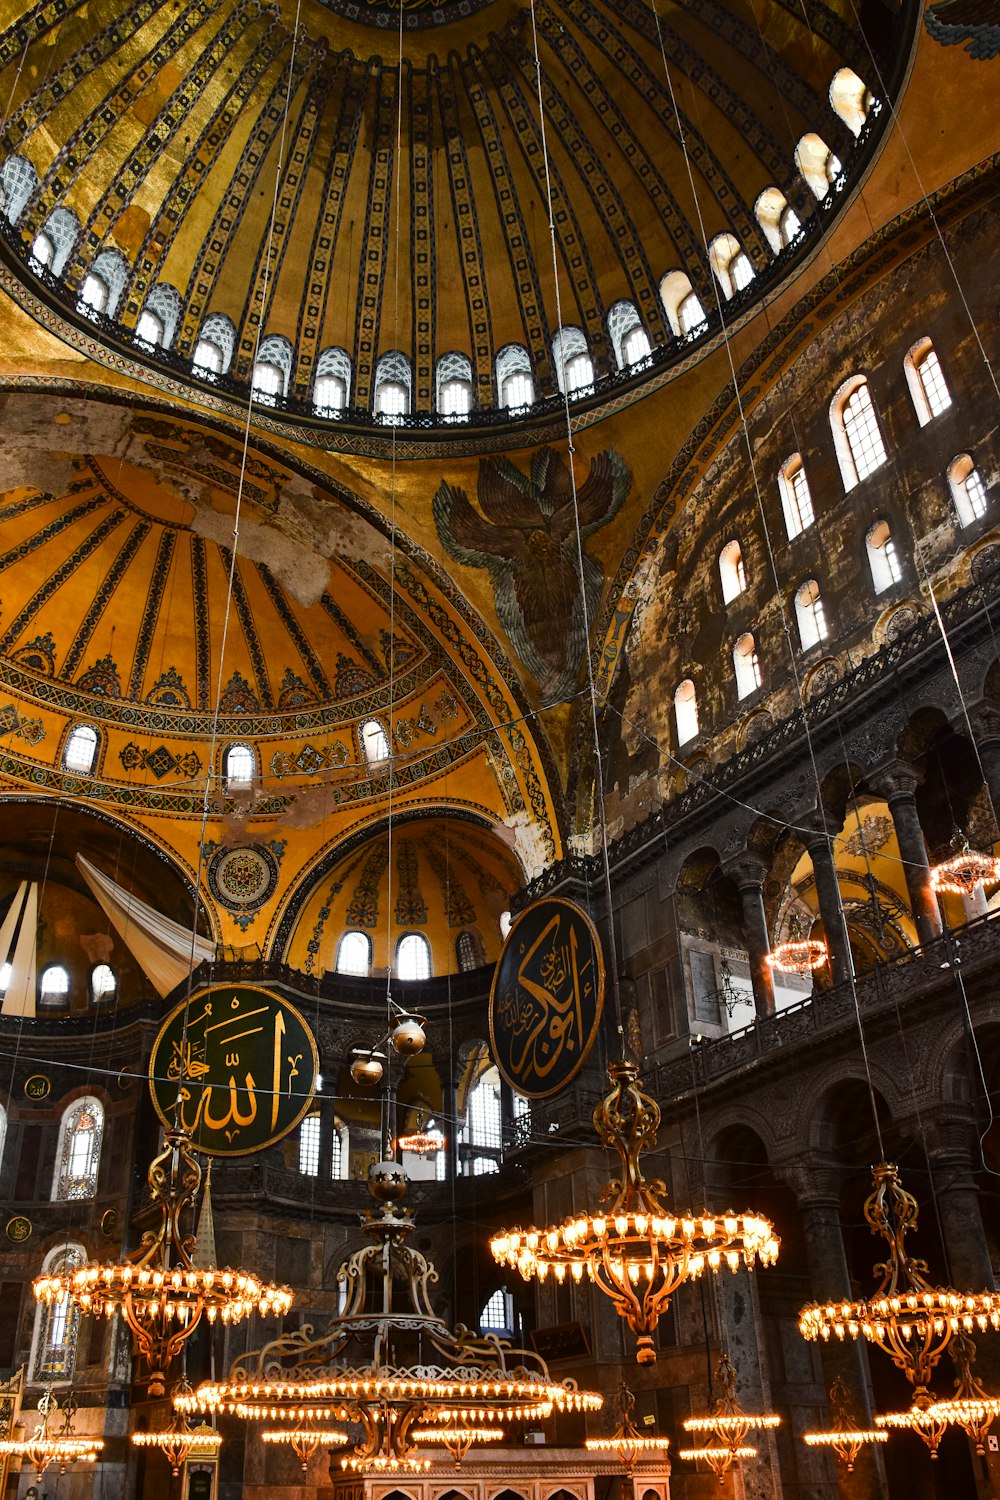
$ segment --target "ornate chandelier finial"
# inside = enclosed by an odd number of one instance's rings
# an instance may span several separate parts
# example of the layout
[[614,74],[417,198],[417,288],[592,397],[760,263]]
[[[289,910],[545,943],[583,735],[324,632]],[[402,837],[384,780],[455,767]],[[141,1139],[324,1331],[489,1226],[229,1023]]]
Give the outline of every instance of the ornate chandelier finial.
[[610,1182],[602,1195],[608,1208],[574,1216],[553,1228],[503,1231],[490,1241],[495,1260],[517,1269],[524,1278],[544,1280],[550,1272],[561,1284],[568,1274],[579,1283],[585,1276],[606,1294],[637,1337],[637,1363],[656,1362],[653,1332],[673,1293],[683,1281],[726,1267],[735,1272],[742,1263],[750,1269],[757,1258],[766,1266],[775,1261],[780,1243],[769,1220],[750,1214],[715,1214],[706,1210],[674,1212],[665,1207],[665,1183],[644,1178],[638,1158],[655,1139],[661,1119],[658,1104],[638,1087],[638,1066],[622,1061],[608,1068],[612,1088],[594,1112],[594,1128],[605,1147],[618,1153],[622,1175]]

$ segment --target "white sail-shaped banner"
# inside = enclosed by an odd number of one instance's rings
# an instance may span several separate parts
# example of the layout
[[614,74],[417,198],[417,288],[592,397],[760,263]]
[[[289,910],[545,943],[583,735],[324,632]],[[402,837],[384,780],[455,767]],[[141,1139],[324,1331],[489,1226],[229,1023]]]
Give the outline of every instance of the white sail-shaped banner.
[[115,929],[159,994],[164,997],[188,977],[193,968],[215,956],[215,945],[159,912],[113,881],[82,855],[76,854],[76,864],[84,879]]
[[22,881],[0,928],[0,964],[10,964],[10,969],[0,1008],[0,1013],[6,1016],[30,1017],[36,1015],[36,950],[38,907],[38,882]]

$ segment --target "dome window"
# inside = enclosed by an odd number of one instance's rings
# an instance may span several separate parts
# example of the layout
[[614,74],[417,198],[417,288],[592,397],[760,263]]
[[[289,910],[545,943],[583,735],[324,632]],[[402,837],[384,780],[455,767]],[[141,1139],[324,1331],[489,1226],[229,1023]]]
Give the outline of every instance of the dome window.
[[447,419],[460,421],[471,413],[473,401],[473,385],[471,361],[462,353],[448,353],[438,361],[436,376],[436,404],[438,413]]
[[235,347],[236,335],[234,326],[229,318],[221,314],[213,313],[206,318],[201,327],[192,358],[193,366],[198,373],[210,376],[222,375],[228,372]]
[[55,257],[55,245],[48,234],[43,230],[36,235],[31,248],[31,256],[38,265],[44,268],[51,268]]
[[724,604],[728,604],[746,590],[746,577],[740,542],[733,539],[725,545],[720,553],[718,563]]
[[281,335],[268,335],[261,342],[254,362],[252,384],[252,398],[264,403],[273,405],[287,395],[293,364],[293,351],[290,342]]
[[876,103],[875,98],[861,78],[851,68],[844,66],[835,73],[830,86],[829,97],[832,108],[855,137],[859,136],[869,115]]
[[56,207],[49,216],[33,243],[31,253],[36,262],[47,268],[56,276],[60,276],[80,235],[80,224],[74,213],[63,207]]
[[431,954],[429,942],[421,933],[407,933],[402,936],[397,944],[395,969],[397,978],[401,980],[425,980],[431,978]]
[[628,301],[621,301],[614,304],[608,313],[608,328],[618,367],[622,371],[640,365],[651,356],[652,349],[649,337],[634,304]]
[[789,203],[784,193],[773,185],[760,194],[754,206],[755,215],[772,251],[777,254],[794,240],[801,231],[802,225],[796,210]]
[[755,640],[752,633],[746,633],[737,640],[733,649],[733,660],[737,689],[737,696],[741,701],[762,686],[762,674]]
[[141,313],[136,328],[137,337],[145,343],[158,347],[163,346],[165,342],[165,326],[162,318],[147,306]]
[[377,720],[368,720],[363,726],[360,733],[363,756],[369,767],[383,764],[390,759],[390,749],[388,737],[382,724]]
[[707,321],[707,316],[701,301],[695,292],[687,274],[681,271],[671,271],[663,277],[660,284],[660,295],[670,326],[676,336],[686,337],[698,331]]
[[110,296],[110,290],[106,282],[94,272],[90,272],[85,278],[80,297],[80,307],[101,314],[107,312]]
[[902,581],[902,570],[897,550],[887,521],[881,520],[871,527],[866,538],[866,549],[875,593],[880,594]]
[[466,929],[459,933],[456,943],[456,954],[459,970],[463,972],[470,971],[483,966],[487,962],[484,946],[480,934],[474,929]]
[[245,743],[234,743],[227,748],[224,758],[224,779],[227,790],[251,785],[256,775],[256,757],[251,746]]
[[867,380],[860,376],[855,376],[841,386],[831,405],[831,423],[835,445],[844,483],[845,491],[849,491],[887,462],[887,453]]
[[826,638],[827,628],[823,604],[818,581],[808,580],[800,586],[795,595],[794,603],[802,650],[806,651]]
[[560,391],[572,397],[577,398],[590,392],[593,388],[594,370],[585,336],[580,328],[571,326],[559,330],[552,340],[552,358]]
[[376,371],[374,395],[374,410],[380,421],[392,425],[408,414],[410,406],[410,366],[405,356],[400,351],[393,351],[381,356]]
[[793,540],[813,524],[815,517],[807,476],[800,454],[796,453],[790,456],[780,468],[778,478],[779,491],[788,539]]
[[70,987],[70,976],[65,966],[58,964],[51,964],[42,972],[39,989],[39,997],[41,1005],[53,1008],[64,1008],[68,1003]]
[[317,361],[313,392],[313,403],[318,416],[332,417],[345,410],[349,404],[351,383],[351,366],[349,357],[343,348],[328,348],[322,351]]
[[28,159],[18,154],[6,159],[0,172],[0,207],[10,224],[16,224],[38,185],[37,171]]
[[699,732],[699,723],[695,683],[688,677],[679,684],[674,695],[674,705],[677,739],[678,745],[682,746],[696,738]]
[[111,1000],[115,997],[117,989],[117,980],[114,972],[108,964],[103,963],[96,965],[91,974],[91,992],[93,1003],[98,1004]]
[[723,293],[727,299],[748,287],[755,277],[754,269],[748,255],[734,235],[730,233],[723,233],[716,236],[709,248],[709,260]]
[[92,773],[95,764],[98,745],[98,733],[91,725],[76,725],[71,731],[66,742],[63,755],[63,769],[85,775]]
[[500,405],[510,411],[519,411],[532,405],[535,399],[534,384],[530,360],[526,349],[519,345],[508,345],[499,352],[496,359],[496,376]]
[[948,469],[948,479],[957,516],[961,527],[967,527],[985,516],[988,508],[988,497],[981,475],[969,454],[961,454],[953,460]]
[[136,329],[137,336],[147,343],[168,348],[172,346],[177,327],[182,311],[182,299],[176,288],[167,283],[158,283],[148,293]]
[[910,393],[920,426],[924,426],[951,407],[952,399],[938,356],[929,338],[923,338],[910,349],[904,359],[904,371]]
[[826,198],[842,170],[842,164],[823,139],[814,132],[809,132],[800,139],[794,153],[796,166],[815,197],[821,201]]
[[128,264],[119,251],[103,251],[96,258],[83,284],[80,299],[80,308],[111,316],[115,314],[129,274]]
[[338,946],[336,961],[336,973],[358,976],[370,975],[372,959],[372,943],[369,934],[354,930],[344,933]]

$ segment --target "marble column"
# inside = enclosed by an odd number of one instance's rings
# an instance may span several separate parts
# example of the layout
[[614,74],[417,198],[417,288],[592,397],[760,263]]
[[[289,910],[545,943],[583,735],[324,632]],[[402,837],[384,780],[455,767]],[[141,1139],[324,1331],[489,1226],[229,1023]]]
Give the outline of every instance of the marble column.
[[850,980],[853,970],[850,942],[837,877],[830,834],[825,824],[804,837],[803,841],[813,865],[819,907],[829,952],[831,974],[835,984]]
[[976,747],[997,826],[1000,830],[1000,705],[986,701],[971,710],[970,717]]
[[757,1018],[774,1014],[776,1009],[772,968],[766,959],[771,946],[764,906],[763,885],[768,867],[765,861],[748,853],[727,865],[724,872],[732,877],[738,888],[742,909],[744,935],[748,951],[750,974]]
[[[993,1290],[995,1283],[989,1247],[982,1221],[978,1187],[973,1176],[975,1127],[968,1119],[954,1118],[934,1121],[926,1131],[928,1154],[934,1179],[936,1206],[948,1261],[948,1279],[959,1290]],[[928,1210],[933,1213],[933,1205],[928,1205]]]
[[905,762],[895,761],[867,778],[869,787],[877,795],[885,798],[892,818],[911,907],[920,942],[927,943],[939,937],[942,931],[941,915],[936,895],[931,885],[927,851],[914,794],[920,779],[916,770]]

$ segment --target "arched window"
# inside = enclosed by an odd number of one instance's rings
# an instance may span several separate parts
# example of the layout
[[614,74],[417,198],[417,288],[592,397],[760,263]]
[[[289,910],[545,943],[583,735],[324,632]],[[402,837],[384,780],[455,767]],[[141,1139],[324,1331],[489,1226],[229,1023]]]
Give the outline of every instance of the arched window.
[[466,929],[459,933],[456,943],[456,955],[460,971],[469,971],[483,966],[486,962],[485,949],[480,935],[475,929]]
[[5,1143],[7,1127],[7,1114],[3,1106],[0,1104],[0,1169],[2,1169],[4,1147]]
[[381,421],[391,425],[407,414],[410,408],[411,378],[409,360],[399,351],[390,351],[379,359],[376,371],[374,394],[374,411]]
[[336,1180],[346,1180],[350,1174],[349,1128],[339,1117],[335,1117],[333,1123],[333,1131],[331,1143],[332,1154],[331,1159],[331,1179]]
[[830,102],[835,112],[856,137],[860,134],[875,100],[862,79],[851,68],[844,66],[834,74],[829,91]]
[[401,980],[423,980],[431,977],[431,950],[427,940],[421,933],[405,933],[397,942],[395,970],[397,978]]
[[968,526],[985,515],[988,507],[988,499],[982,476],[968,453],[957,456],[949,466],[947,473],[956,513],[961,526]]
[[261,340],[254,362],[251,390],[253,398],[265,404],[273,404],[287,394],[293,364],[294,354],[291,343],[284,336],[271,334]]
[[[36,1311],[28,1378],[29,1383],[39,1384],[72,1383],[81,1313],[78,1306],[66,1298],[49,1304],[39,1303]],[[86,1251],[79,1243],[66,1242],[49,1251],[42,1264],[41,1275],[55,1275],[79,1269],[87,1263]]]
[[229,369],[234,351],[236,339],[235,327],[229,318],[222,314],[213,313],[208,315],[202,323],[192,357],[192,364],[198,374],[211,376],[225,374]]
[[86,1096],[73,1102],[64,1112],[61,1123],[52,1191],[52,1201],[62,1201],[88,1199],[95,1196],[97,1184],[104,1122],[104,1110],[100,1102],[93,1096]]
[[344,933],[338,946],[336,961],[336,972],[341,974],[366,976],[371,972],[372,954],[372,941],[367,933],[355,930]]
[[736,540],[732,540],[725,545],[720,553],[718,563],[724,604],[728,604],[746,590],[746,577],[740,542]]
[[98,745],[98,735],[96,729],[90,725],[80,724],[74,726],[66,740],[63,755],[63,768],[79,774],[90,774],[94,768]]
[[795,595],[794,603],[802,650],[806,651],[827,637],[827,626],[818,581],[808,580],[800,586]]
[[471,413],[473,401],[473,375],[471,361],[463,353],[453,352],[442,356],[437,365],[436,376],[436,404],[438,413],[449,420],[461,420]]
[[182,299],[176,288],[167,283],[158,283],[148,292],[136,329],[137,337],[150,344],[168,348],[172,345],[182,310]]
[[114,316],[128,277],[129,268],[124,256],[118,251],[108,250],[100,253],[95,259],[84,281],[80,298],[81,307]]
[[390,747],[386,732],[382,724],[374,719],[366,722],[362,727],[360,734],[363,756],[369,766],[385,763],[390,757]]
[[902,571],[898,555],[888,522],[881,520],[871,527],[866,536],[866,547],[875,593],[879,594],[901,581]]
[[857,375],[843,384],[835,396],[830,409],[832,432],[845,488],[848,492],[886,462],[887,454],[867,380]]
[[49,216],[31,248],[33,258],[57,276],[61,274],[79,236],[80,226],[75,214],[67,208],[57,207]]
[[701,328],[707,321],[707,315],[701,302],[694,290],[688,276],[683,271],[671,271],[663,277],[660,284],[661,299],[671,327],[676,336],[684,337]]
[[52,1008],[65,1008],[69,1003],[70,977],[66,968],[60,964],[53,964],[46,967],[41,974],[39,988],[40,1005]]
[[674,706],[678,746],[682,746],[697,736],[699,731],[696,691],[694,682],[689,678],[683,680],[678,686],[674,695]]
[[640,364],[648,358],[652,352],[649,337],[634,304],[626,300],[615,302],[608,314],[608,329],[618,368],[624,370]]
[[0,172],[0,205],[9,223],[13,224],[17,223],[26,205],[38,186],[38,175],[34,166],[26,157],[15,155],[6,159]]
[[316,1112],[306,1116],[299,1128],[299,1143],[298,1166],[299,1173],[304,1176],[317,1177],[319,1170],[321,1134],[321,1116]]
[[801,229],[801,222],[795,210],[789,203],[784,193],[774,185],[763,191],[757,199],[754,208],[756,218],[772,250],[777,254],[796,237]]
[[814,512],[808,482],[801,455],[796,453],[785,460],[779,471],[778,478],[779,491],[788,539],[792,540],[814,523]]
[[804,179],[816,198],[823,201],[843,169],[841,162],[817,133],[809,132],[800,139],[794,153],[795,162]]
[[513,412],[532,405],[535,399],[534,384],[531,365],[527,350],[522,345],[510,344],[501,349],[496,358],[496,379],[500,406]]
[[346,409],[350,401],[351,381],[351,365],[349,356],[343,348],[331,347],[322,351],[317,361],[313,389],[313,406],[320,416],[330,417]]
[[594,382],[594,370],[585,335],[579,327],[570,326],[558,330],[552,341],[552,357],[559,390],[572,396],[579,396],[591,390]]
[[924,426],[951,406],[952,400],[938,356],[929,338],[924,338],[912,346],[904,360],[904,369],[908,386],[920,426]]
[[709,260],[725,296],[729,298],[749,286],[754,277],[754,269],[748,255],[734,235],[727,232],[716,235],[709,247]]
[[91,975],[91,991],[93,1002],[97,1004],[114,999],[117,988],[117,981],[115,973],[109,965],[104,962],[95,966]]
[[762,685],[762,676],[759,658],[753,633],[746,633],[737,640],[733,649],[733,659],[738,698],[743,699],[751,694]]
[[491,1295],[482,1309],[479,1322],[481,1333],[493,1333],[502,1337],[512,1335],[515,1330],[513,1296],[503,1288],[498,1288]]
[[223,771],[225,784],[228,790],[240,786],[247,786],[252,783],[256,774],[256,757],[251,746],[245,743],[238,742],[229,746],[224,754]]
[[502,1163],[502,1120],[499,1073],[495,1065],[490,1065],[468,1091],[465,1115],[459,1137],[459,1158],[463,1175],[481,1175],[498,1171]]

